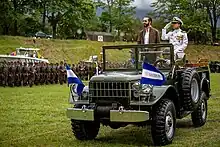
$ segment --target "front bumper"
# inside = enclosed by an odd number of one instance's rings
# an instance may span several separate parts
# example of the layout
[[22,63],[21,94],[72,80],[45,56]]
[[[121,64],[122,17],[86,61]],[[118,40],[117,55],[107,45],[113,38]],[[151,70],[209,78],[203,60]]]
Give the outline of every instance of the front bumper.
[[[149,112],[145,111],[127,110],[110,110],[110,122],[128,122],[128,123],[143,122],[149,120]],[[71,119],[78,120],[90,121],[94,121],[95,111],[92,109],[84,109],[72,108],[68,108],[67,111],[67,117]]]

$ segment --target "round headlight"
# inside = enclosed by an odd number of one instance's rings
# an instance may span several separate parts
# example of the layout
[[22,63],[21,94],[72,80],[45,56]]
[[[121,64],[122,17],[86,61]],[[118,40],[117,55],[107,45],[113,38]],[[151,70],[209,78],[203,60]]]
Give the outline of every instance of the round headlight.
[[82,91],[82,96],[81,94],[82,100],[87,100],[88,98],[88,93],[84,91],[83,93]]
[[153,86],[147,84],[143,84],[142,87],[142,92],[147,93],[148,93],[152,92]]
[[134,90],[139,91],[141,86],[140,82],[137,82],[133,84],[132,87]]
[[139,96],[139,92],[135,90],[133,92],[133,96],[136,98],[140,97]]

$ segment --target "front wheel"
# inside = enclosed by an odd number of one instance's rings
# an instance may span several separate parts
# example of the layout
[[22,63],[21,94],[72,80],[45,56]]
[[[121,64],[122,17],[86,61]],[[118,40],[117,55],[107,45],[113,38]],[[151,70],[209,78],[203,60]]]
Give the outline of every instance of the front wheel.
[[176,126],[176,114],[175,107],[172,101],[167,99],[164,99],[154,106],[153,110],[152,123],[151,128],[152,136],[154,144],[158,146],[165,145],[172,143],[173,138],[174,138]]
[[100,123],[98,122],[89,121],[85,121],[71,120],[72,130],[75,136],[78,140],[91,140],[95,139],[98,134],[100,126]]
[[196,127],[200,127],[204,125],[206,123],[207,115],[207,101],[205,92],[203,92],[201,96],[201,101],[199,105],[195,111],[191,114],[192,121],[194,126]]

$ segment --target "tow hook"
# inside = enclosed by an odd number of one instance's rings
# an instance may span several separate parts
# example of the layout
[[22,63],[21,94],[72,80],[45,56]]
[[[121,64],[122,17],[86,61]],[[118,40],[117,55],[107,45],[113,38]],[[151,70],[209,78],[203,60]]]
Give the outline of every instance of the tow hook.
[[84,112],[85,114],[86,110],[86,105],[83,105],[82,108],[82,112]]
[[122,114],[124,110],[124,108],[125,107],[121,106],[119,108],[119,113]]

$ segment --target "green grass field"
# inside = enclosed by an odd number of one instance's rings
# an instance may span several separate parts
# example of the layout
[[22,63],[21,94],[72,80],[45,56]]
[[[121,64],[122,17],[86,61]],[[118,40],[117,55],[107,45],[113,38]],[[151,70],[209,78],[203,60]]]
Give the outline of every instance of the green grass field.
[[[117,130],[113,130],[108,127],[101,127],[99,134],[96,140],[82,142],[75,139],[71,131],[70,120],[66,117],[65,112],[66,108],[71,106],[68,103],[68,87],[65,85],[61,86],[59,85],[52,85],[48,86],[36,86],[32,88],[27,87],[9,88],[4,88],[0,87],[0,145],[5,147],[10,146],[48,146],[52,147],[61,146],[68,146],[77,147],[81,146],[96,147],[121,147],[138,146],[136,147],[152,145],[150,133],[150,127],[144,128],[138,128],[134,126],[128,126]],[[189,117],[182,120],[178,120],[176,134],[173,143],[169,146],[183,146],[190,147],[194,146],[203,147],[212,146],[220,147],[220,74],[212,74],[211,79],[212,97],[208,102],[208,119],[206,125],[200,128],[194,128]]]
[[[23,37],[1,36],[0,37],[0,54],[5,54],[9,53],[9,54],[13,51],[15,51],[15,48],[22,47],[36,47],[41,49],[40,53],[46,58],[48,58],[50,62],[54,63],[58,62],[62,60],[66,60],[69,63],[76,63],[83,60],[88,60],[90,55],[98,55],[100,60],[100,56],[101,48],[104,45],[128,44],[132,44],[131,43],[121,42],[99,42],[95,41],[77,40],[58,40],[38,39],[36,40],[36,44],[33,43],[33,39],[31,38]],[[210,60],[220,60],[220,47],[218,46],[202,45],[189,45],[187,49],[186,48],[187,59],[191,60],[195,60],[198,61],[198,58],[206,58]],[[119,54],[118,53],[120,52],[112,52],[108,57],[108,61],[120,60],[124,61],[122,57],[123,53]]]

